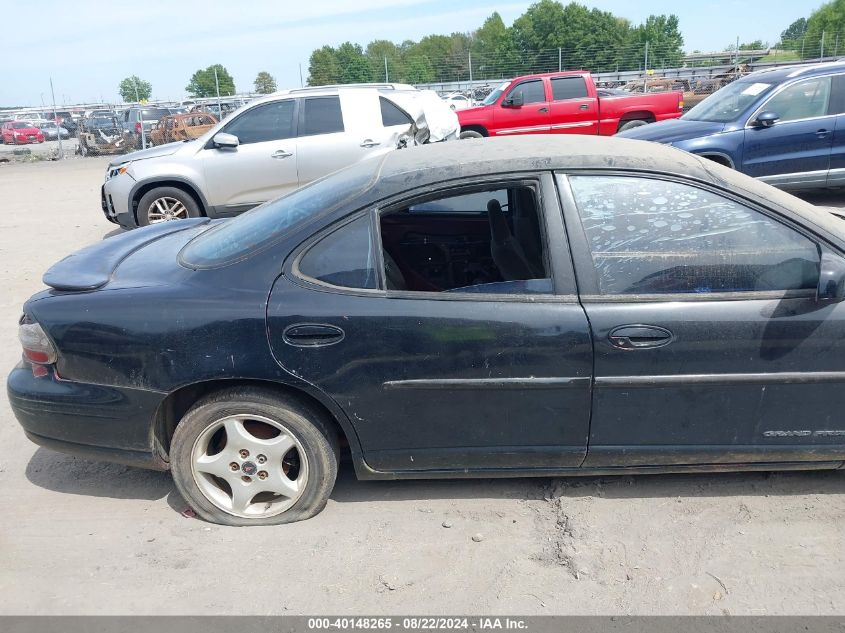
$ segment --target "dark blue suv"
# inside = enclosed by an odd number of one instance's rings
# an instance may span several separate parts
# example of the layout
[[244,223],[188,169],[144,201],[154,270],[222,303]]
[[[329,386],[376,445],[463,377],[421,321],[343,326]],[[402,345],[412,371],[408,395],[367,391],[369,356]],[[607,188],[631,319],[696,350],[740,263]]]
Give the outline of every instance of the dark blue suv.
[[678,119],[660,122],[621,133],[621,137],[660,142],[706,157],[784,189],[795,189],[845,185],[845,62],[786,67],[752,73],[719,90]]

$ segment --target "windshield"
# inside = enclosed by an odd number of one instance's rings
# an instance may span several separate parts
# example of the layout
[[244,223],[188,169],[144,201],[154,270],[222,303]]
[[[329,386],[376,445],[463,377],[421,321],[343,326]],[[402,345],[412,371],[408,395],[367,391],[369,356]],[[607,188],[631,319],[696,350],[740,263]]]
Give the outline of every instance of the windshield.
[[501,95],[507,88],[510,85],[511,81],[506,81],[499,86],[495,89],[482,101],[482,105],[491,105],[496,102]]
[[29,122],[18,122],[11,125],[15,129],[23,129],[32,128],[33,124]]
[[179,261],[190,268],[211,268],[239,261],[276,243],[293,228],[320,214],[330,211],[367,190],[373,183],[378,172],[378,164],[372,161],[366,162],[325,177],[278,199],[268,202],[233,219],[220,224],[202,233],[189,242],[180,253]]
[[736,81],[722,88],[708,97],[684,114],[681,118],[685,120],[726,123],[734,120],[744,112],[758,100],[760,96],[769,92],[774,84],[751,81]]
[[88,123],[89,127],[96,128],[116,127],[117,125],[115,118],[99,117],[90,119]]

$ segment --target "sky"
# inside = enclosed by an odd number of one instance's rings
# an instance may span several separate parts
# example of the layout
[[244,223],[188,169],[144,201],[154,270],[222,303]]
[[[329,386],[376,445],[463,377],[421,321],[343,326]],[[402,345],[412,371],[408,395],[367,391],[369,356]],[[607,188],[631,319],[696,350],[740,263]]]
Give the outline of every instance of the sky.
[[[0,40],[0,105],[38,106],[51,103],[50,80],[52,76],[57,104],[120,100],[116,90],[121,78],[134,74],[152,83],[153,98],[178,100],[186,97],[185,87],[194,71],[219,62],[233,75],[238,92],[250,92],[256,74],[265,69],[276,78],[279,89],[300,86],[300,63],[305,80],[311,51],[325,44],[336,45],[348,40],[365,45],[373,39],[415,40],[432,33],[445,34],[475,30],[495,10],[509,26],[532,2],[476,0],[257,0],[144,0],[140,3],[93,0],[41,0],[36,11],[30,1],[4,0],[4,15],[31,16],[37,29],[6,28]],[[776,41],[781,31],[797,18],[806,17],[822,0],[716,0],[709,2],[682,0],[580,0],[581,4],[611,12],[638,25],[650,14],[677,13],[687,50],[722,50],[739,36],[742,41]],[[57,29],[50,29],[53,14]]]

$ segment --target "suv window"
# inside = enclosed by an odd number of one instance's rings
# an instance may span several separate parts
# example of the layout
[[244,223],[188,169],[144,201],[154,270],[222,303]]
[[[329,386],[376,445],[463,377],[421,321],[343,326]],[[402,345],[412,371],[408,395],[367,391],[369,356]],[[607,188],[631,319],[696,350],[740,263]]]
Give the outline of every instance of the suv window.
[[388,127],[400,125],[408,125],[414,123],[406,113],[393,103],[384,97],[379,97],[382,123],[384,127]]
[[240,144],[247,144],[292,138],[295,134],[294,118],[295,104],[293,98],[264,104],[248,110],[230,122],[223,131],[234,135],[238,137]]
[[567,77],[551,78],[551,84],[554,101],[581,98],[586,98],[588,95],[586,83],[583,77],[577,76],[572,77]]
[[778,114],[780,122],[824,116],[828,114],[831,86],[831,77],[819,77],[801,81],[787,87],[774,95],[759,111],[770,111]]
[[650,294],[814,290],[818,282],[819,252],[816,244],[792,229],[753,209],[705,190],[679,183],[654,179],[620,176],[572,176],[569,180],[590,248],[601,294]]
[[371,289],[377,288],[375,253],[370,226],[369,216],[365,215],[341,226],[324,237],[307,251],[299,262],[299,272],[306,276],[319,281],[337,286],[352,288]]
[[304,124],[299,136],[326,134],[344,131],[344,126],[339,97],[335,96],[304,98]]
[[543,80],[537,79],[523,82],[518,84],[508,93],[508,97],[512,96],[519,92],[523,93],[524,104],[546,102]]

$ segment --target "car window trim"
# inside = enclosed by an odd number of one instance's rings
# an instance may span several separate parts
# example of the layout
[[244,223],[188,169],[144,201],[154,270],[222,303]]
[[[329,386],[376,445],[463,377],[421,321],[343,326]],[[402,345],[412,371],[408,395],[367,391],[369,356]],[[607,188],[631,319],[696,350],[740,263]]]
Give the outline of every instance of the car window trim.
[[827,112],[823,115],[798,119],[792,119],[788,121],[776,122],[775,125],[782,125],[817,120],[838,115],[829,113],[830,107],[833,100],[834,82],[833,78],[838,75],[843,74],[838,72],[832,72],[827,74],[817,75],[810,77],[800,77],[792,81],[781,84],[770,93],[765,100],[747,119],[744,126],[745,129],[758,129],[752,123],[765,109],[769,102],[784,90],[799,83],[829,77],[831,82]]
[[828,247],[836,254],[843,256],[839,248],[789,217],[759,203],[701,180],[676,174],[660,174],[648,171],[632,170],[568,169],[554,171],[563,211],[581,301],[593,303],[617,303],[622,302],[639,303],[777,299],[815,296],[815,290],[742,291],[717,293],[654,293],[632,294],[602,294],[599,289],[598,278],[592,258],[592,253],[569,181],[569,176],[635,177],[666,181],[699,188],[747,207],[793,230],[815,244],[820,256],[823,248]]
[[[559,276],[561,272],[560,259],[552,256],[552,251],[560,244],[565,248],[569,248],[564,226],[560,238],[553,237],[554,232],[548,230],[548,198],[556,196],[554,185],[554,175],[549,171],[519,173],[491,174],[480,177],[464,178],[440,183],[442,188],[432,191],[430,185],[402,192],[384,200],[374,202],[363,209],[358,209],[332,222],[294,248],[283,266],[283,273],[295,284],[317,291],[366,297],[378,296],[384,298],[422,300],[541,303],[577,303],[578,299],[575,274],[570,255],[569,268],[573,282],[572,292],[560,292]],[[541,231],[547,250],[545,254],[554,292],[546,294],[459,293],[389,290],[385,289],[383,255],[382,251],[379,218],[381,214],[403,208],[414,202],[422,202],[426,199],[437,198],[452,192],[456,195],[486,189],[489,185],[514,186],[535,184],[540,190],[537,202],[543,216]],[[376,256],[379,267],[377,277],[380,285],[380,289],[364,289],[338,286],[310,278],[300,271],[299,264],[301,258],[318,242],[332,232],[368,213],[370,214],[370,231],[378,246]],[[559,202],[550,201],[558,211],[557,217],[561,218]],[[549,189],[548,195],[541,195],[545,183]]]

